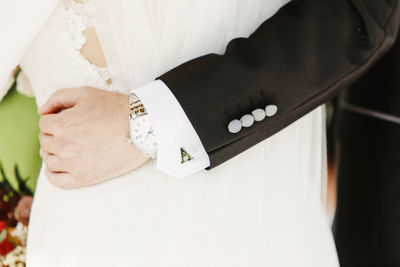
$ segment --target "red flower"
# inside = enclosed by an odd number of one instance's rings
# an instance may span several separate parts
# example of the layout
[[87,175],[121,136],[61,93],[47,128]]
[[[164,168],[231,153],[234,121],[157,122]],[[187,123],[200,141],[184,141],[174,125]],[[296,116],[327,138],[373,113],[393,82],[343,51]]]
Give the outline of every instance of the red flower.
[[4,256],[14,249],[14,248],[11,243],[9,243],[8,239],[7,241],[7,237],[1,244],[0,242],[0,253],[3,257]]
[[4,221],[0,221],[0,235],[3,237],[0,239],[5,239],[0,242],[0,255],[6,256],[5,255],[14,249],[13,245],[8,241],[7,231],[6,227],[6,223]]

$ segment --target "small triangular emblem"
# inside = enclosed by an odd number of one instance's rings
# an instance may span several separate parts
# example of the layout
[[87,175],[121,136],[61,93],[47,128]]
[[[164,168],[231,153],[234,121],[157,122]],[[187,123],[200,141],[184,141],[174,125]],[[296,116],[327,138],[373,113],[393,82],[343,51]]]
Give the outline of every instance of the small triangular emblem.
[[181,149],[181,157],[182,159],[181,164],[182,164],[189,161],[193,159],[194,158],[190,156],[189,153],[187,153],[182,147]]

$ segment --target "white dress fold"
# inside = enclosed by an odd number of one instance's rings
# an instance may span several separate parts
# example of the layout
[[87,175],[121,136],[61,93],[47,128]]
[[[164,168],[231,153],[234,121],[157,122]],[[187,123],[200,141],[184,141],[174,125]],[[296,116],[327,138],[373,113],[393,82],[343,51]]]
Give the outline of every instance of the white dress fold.
[[[205,170],[183,179],[172,178],[158,171],[152,162],[134,171],[99,185],[73,190],[62,190],[49,183],[42,169],[37,186],[28,233],[27,267],[104,267],[109,266],[128,267],[269,267],[339,267],[338,261],[324,205],[326,181],[324,111],[320,107],[277,134],[212,170]],[[227,43],[235,37],[248,36],[267,18],[271,16],[287,1],[271,0],[160,0],[156,1],[144,0],[85,0],[81,7],[70,0],[61,0],[49,19],[22,58],[21,67],[41,106],[57,89],[87,86],[127,93],[132,86],[136,87],[150,82],[166,71],[190,59],[209,53],[223,53]],[[87,14],[81,10],[90,11],[106,55],[108,68],[102,69],[89,63],[79,50],[86,41],[82,33],[88,26]],[[124,43],[115,43],[118,38],[132,39]],[[107,14],[109,21],[99,19],[100,14]],[[105,81],[111,77],[114,82],[110,85]],[[109,17],[120,12],[121,16]],[[127,50],[125,44],[133,44]]]

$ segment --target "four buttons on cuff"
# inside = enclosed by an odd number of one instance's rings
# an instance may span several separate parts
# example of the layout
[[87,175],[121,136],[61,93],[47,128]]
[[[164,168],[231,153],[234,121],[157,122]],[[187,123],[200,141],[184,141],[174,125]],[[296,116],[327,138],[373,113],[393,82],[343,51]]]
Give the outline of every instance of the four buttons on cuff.
[[255,122],[259,122],[265,119],[265,117],[270,117],[274,116],[277,112],[279,108],[275,105],[267,105],[265,109],[257,109],[253,111],[251,115],[247,114],[241,117],[240,120],[236,119],[232,121],[228,124],[228,129],[230,133],[236,133],[240,132],[243,127],[248,128],[246,127],[251,127],[254,123]]

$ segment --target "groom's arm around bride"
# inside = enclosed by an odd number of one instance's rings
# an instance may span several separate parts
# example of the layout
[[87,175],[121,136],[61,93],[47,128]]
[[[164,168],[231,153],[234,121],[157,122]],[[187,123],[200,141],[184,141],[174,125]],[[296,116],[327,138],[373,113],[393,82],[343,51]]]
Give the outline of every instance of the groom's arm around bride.
[[[386,52],[391,48],[398,33],[400,16],[400,9],[398,0],[381,1],[367,0],[294,0],[285,6],[270,19],[264,23],[248,38],[239,38],[230,42],[224,55],[211,54],[190,61],[161,76],[160,80],[164,82],[179,102],[199,137],[210,160],[210,169],[218,165],[274,134],[331,98],[358,78]],[[265,119],[235,133],[228,131],[229,122],[260,108],[262,109],[269,105],[277,106],[277,115]],[[151,115],[169,119],[168,107],[164,107],[161,112]],[[179,129],[176,129],[174,135],[179,136]],[[156,134],[163,135],[164,128]],[[174,131],[171,127],[164,131]],[[152,105],[150,100],[145,105]]]
[[[197,58],[175,68],[160,76],[158,80],[133,90],[142,101],[148,111],[154,127],[158,143],[157,166],[161,171],[178,176],[187,176],[205,168],[211,169],[276,133],[336,95],[340,90],[347,87],[364,73],[384,54],[391,48],[397,36],[400,20],[399,0],[293,0],[277,12],[273,17],[266,21],[248,38],[239,38],[231,41],[223,55],[211,54]],[[70,97],[63,98],[62,93],[52,97],[41,111],[57,109],[51,105],[63,107],[72,106],[68,101],[84,99],[82,107],[98,106],[97,102],[103,101],[106,106],[125,101],[121,96],[118,101],[111,101],[109,95],[91,90],[93,97],[84,97],[79,91],[64,93]],[[90,109],[91,116],[104,117],[101,108]],[[81,122],[81,127],[93,127],[93,121]],[[50,129],[54,128],[51,120],[47,119],[47,123],[41,123]],[[127,112],[124,104],[124,111],[114,112],[116,117]],[[129,170],[134,167],[121,163],[124,167],[119,169]],[[125,128],[125,118],[121,118],[121,128]],[[179,127],[174,127],[173,121],[179,121]],[[145,161],[140,156],[140,162],[135,165],[139,166]],[[111,158],[125,157],[120,153]],[[104,132],[116,127],[104,127]],[[117,175],[110,173],[106,179]],[[105,138],[102,143],[106,144],[109,140]],[[84,142],[92,142],[90,137]]]

